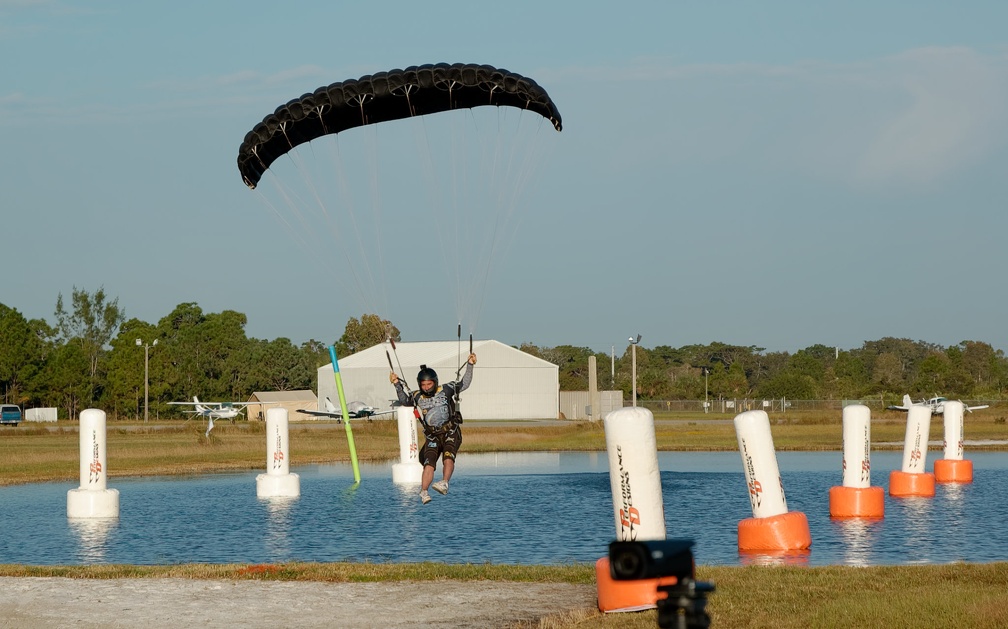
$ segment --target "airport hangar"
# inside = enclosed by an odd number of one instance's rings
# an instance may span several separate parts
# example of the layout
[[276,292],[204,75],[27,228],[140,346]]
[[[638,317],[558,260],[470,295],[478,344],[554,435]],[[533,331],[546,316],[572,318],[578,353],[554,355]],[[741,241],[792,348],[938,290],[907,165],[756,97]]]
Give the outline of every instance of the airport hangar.
[[[482,340],[473,342],[473,351],[478,358],[470,387],[461,394],[460,408],[465,419],[557,419],[559,415],[559,370],[556,365],[494,340]],[[397,373],[403,377],[411,390],[417,390],[416,376],[423,363],[437,372],[440,384],[455,381],[460,363],[464,365],[468,355],[469,343],[456,341],[397,342],[394,354],[389,343],[376,345],[349,356],[338,358],[346,402],[361,401],[381,411],[390,409],[396,397],[395,390],[389,379],[389,355]],[[331,362],[318,368],[318,403],[321,408],[327,395],[338,408],[339,402]]]

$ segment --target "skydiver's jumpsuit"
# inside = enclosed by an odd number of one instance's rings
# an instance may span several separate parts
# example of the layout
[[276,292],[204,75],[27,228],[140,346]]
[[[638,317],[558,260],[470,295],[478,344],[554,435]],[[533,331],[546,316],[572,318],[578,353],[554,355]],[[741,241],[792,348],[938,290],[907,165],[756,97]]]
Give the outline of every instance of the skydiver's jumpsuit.
[[438,459],[443,456],[454,460],[462,441],[460,426],[461,416],[456,413],[454,400],[455,396],[468,388],[472,380],[473,368],[472,363],[466,363],[466,370],[461,380],[437,387],[432,395],[428,396],[419,391],[413,393],[412,397],[405,390],[401,379],[395,385],[399,402],[404,405],[414,406],[420,410],[425,440],[419,454],[419,459],[422,464],[436,468]]

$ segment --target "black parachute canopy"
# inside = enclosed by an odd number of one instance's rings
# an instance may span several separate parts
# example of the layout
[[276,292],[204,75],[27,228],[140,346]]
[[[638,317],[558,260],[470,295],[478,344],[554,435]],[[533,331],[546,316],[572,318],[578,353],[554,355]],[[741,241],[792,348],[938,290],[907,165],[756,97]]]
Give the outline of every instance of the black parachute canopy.
[[514,107],[534,112],[550,120],[558,132],[563,127],[560,114],[547,92],[531,79],[505,70],[486,65],[440,63],[378,73],[325,86],[283,105],[247,133],[240,147],[237,162],[245,184],[254,189],[263,174],[275,160],[299,144],[355,127],[456,109],[490,105]]

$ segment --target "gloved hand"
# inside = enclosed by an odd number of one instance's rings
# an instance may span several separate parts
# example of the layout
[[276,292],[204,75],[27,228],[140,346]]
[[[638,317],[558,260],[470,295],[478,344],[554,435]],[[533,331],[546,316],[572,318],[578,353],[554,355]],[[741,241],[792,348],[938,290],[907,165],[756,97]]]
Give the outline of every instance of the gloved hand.
[[397,384],[399,382],[399,378],[397,374],[393,371],[394,372],[391,372],[389,377],[390,381],[393,385]]

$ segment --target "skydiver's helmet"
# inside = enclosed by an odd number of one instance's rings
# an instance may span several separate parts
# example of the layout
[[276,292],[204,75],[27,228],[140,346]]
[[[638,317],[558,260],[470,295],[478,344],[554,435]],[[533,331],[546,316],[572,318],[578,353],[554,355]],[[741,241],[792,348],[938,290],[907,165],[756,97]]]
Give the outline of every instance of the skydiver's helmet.
[[421,368],[417,376],[417,382],[421,393],[426,393],[423,388],[422,381],[431,381],[434,383],[432,388],[429,393],[433,393],[438,387],[438,377],[435,371],[425,365],[421,365]]

